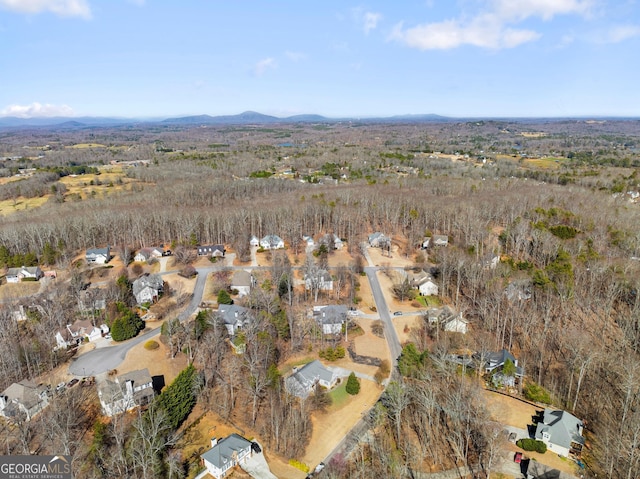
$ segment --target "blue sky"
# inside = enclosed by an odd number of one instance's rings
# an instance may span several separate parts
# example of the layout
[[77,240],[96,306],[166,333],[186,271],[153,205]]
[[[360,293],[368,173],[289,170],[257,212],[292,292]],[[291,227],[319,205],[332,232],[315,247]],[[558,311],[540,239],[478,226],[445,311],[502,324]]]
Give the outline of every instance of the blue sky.
[[162,117],[198,114],[235,114],[249,109],[278,116],[312,113],[333,117],[434,113],[450,116],[640,116],[640,0],[419,0],[350,2],[343,0],[305,1],[139,0],[0,0],[0,116],[79,116]]

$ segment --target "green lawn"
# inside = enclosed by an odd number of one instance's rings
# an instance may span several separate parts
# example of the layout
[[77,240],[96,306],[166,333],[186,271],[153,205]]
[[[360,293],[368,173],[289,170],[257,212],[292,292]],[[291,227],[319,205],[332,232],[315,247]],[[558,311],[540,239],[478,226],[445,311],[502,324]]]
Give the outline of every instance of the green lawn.
[[350,396],[346,391],[346,385],[347,381],[343,380],[340,385],[335,388],[328,393],[331,398],[332,403],[331,409],[338,409],[342,407],[349,400]]
[[442,304],[440,300],[437,296],[417,296],[414,300],[421,304],[424,308],[438,307]]

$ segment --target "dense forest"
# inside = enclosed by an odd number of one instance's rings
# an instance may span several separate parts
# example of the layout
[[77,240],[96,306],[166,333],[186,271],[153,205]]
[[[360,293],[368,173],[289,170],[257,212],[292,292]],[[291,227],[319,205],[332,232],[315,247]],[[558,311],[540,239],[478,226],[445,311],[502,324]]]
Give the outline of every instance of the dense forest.
[[[360,258],[360,244],[374,231],[387,231],[403,256],[435,265],[441,297],[470,320],[473,332],[463,337],[435,333],[428,321],[412,337],[388,386],[368,418],[368,440],[354,444],[352,455],[328,464],[323,477],[409,477],[428,466],[468,465],[489,476],[501,437],[480,396],[478,382],[444,358],[462,347],[475,351],[506,349],[516,352],[531,384],[545,392],[550,403],[585,420],[588,444],[584,457],[588,477],[633,478],[640,462],[637,444],[640,431],[640,206],[635,201],[639,191],[640,123],[636,121],[481,122],[392,125],[367,124],[307,124],[272,126],[159,127],[139,125],[119,128],[0,130],[0,201],[0,267],[40,265],[69,269],[84,249],[109,245],[123,252],[163,243],[175,248],[225,243],[242,258],[248,255],[248,237],[278,233],[292,251],[303,251],[305,233],[333,233],[345,240],[353,257]],[[257,319],[244,333],[245,355],[234,355],[226,344],[226,330],[214,312],[203,312],[193,321],[164,328],[163,337],[179,352],[186,350],[197,371],[190,371],[186,387],[196,402],[228,418],[243,416],[275,453],[299,454],[311,432],[308,411],[327,407],[321,390],[308,401],[299,401],[285,392],[277,365],[312,342],[311,327],[301,324],[303,297],[294,296],[287,282],[293,265],[275,257],[268,284],[247,300]],[[13,440],[3,441],[7,455],[57,449],[73,455],[78,477],[184,477],[194,470],[198,459],[179,455],[179,426],[165,396],[137,418],[99,422],[95,400],[83,388],[58,397],[38,421],[21,422]],[[66,325],[76,316],[84,282],[79,273],[31,302],[38,305],[26,325],[13,322],[9,301],[0,312],[0,390],[21,379],[34,377],[68,360],[62,351],[53,353],[46,331]],[[108,303],[131,303],[130,293],[114,282],[106,287]],[[532,291],[526,301],[508,299],[504,288],[519,280]],[[420,252],[424,236],[448,235],[450,247]],[[91,175],[82,193],[69,192],[65,177]],[[351,293],[358,278],[358,260],[344,268],[344,282]],[[105,180],[104,165],[121,167],[121,177]],[[497,268],[486,268],[486,258],[499,255]],[[43,198],[37,206],[19,208],[29,198]],[[230,278],[220,275],[222,287]]]

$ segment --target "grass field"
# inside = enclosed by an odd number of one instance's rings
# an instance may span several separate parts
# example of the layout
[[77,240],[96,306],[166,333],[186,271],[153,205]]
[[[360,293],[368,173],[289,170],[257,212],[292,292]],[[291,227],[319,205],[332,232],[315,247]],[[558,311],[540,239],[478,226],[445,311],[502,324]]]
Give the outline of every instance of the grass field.
[[350,396],[346,391],[346,379],[341,384],[328,393],[331,398],[332,402],[332,408],[337,409],[341,408],[348,400]]
[[0,215],[8,215],[17,212],[40,207],[48,201],[50,195],[46,195],[42,197],[26,198],[18,198],[17,200],[9,199],[0,201]]
[[546,169],[552,169],[559,168],[564,161],[566,161],[566,158],[552,157],[544,157],[546,158],[526,159],[522,162],[526,165]]
[[101,144],[97,143],[79,143],[81,144],[76,144],[66,148],[78,149],[95,148],[106,148],[106,145]]

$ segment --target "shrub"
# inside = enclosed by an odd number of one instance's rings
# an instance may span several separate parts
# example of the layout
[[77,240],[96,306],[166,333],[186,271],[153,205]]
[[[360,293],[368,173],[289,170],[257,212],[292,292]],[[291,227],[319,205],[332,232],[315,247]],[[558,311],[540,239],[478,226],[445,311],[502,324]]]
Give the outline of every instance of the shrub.
[[373,334],[379,337],[384,337],[384,326],[381,320],[376,320],[372,322],[371,329]]
[[300,470],[305,473],[309,473],[311,471],[310,470],[309,466],[300,461],[294,459],[290,459],[289,462],[290,465]]
[[360,389],[360,385],[359,381],[354,372],[351,372],[351,373],[348,378],[346,385],[346,392],[351,395],[356,395],[359,393]]
[[546,404],[551,404],[551,397],[548,391],[543,387],[533,382],[529,382],[524,386],[523,391],[525,398],[531,401]]
[[233,304],[233,301],[227,291],[223,289],[220,289],[217,296],[217,300],[218,304],[222,304],[229,305]]
[[547,448],[546,444],[544,442],[537,440],[528,438],[524,438],[517,441],[516,445],[526,451],[534,451],[543,454],[546,452]]
[[337,346],[336,348],[330,347],[319,351],[319,357],[328,361],[335,361],[345,357],[346,353],[345,349],[341,346]]
[[154,350],[159,348],[159,343],[154,340],[150,340],[146,342],[145,341],[144,348],[147,350]]

